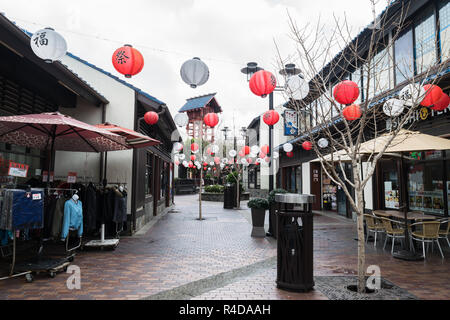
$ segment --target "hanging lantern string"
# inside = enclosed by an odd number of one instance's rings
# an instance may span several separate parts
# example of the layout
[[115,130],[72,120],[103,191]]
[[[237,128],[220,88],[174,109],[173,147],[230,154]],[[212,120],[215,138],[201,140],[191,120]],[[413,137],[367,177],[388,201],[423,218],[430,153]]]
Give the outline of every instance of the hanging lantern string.
[[[58,30],[77,35],[93,39],[109,42],[121,44],[125,43],[124,41],[114,40],[115,39],[106,38],[98,36],[86,34],[84,33],[57,27]],[[197,55],[190,53],[186,53],[157,48],[146,45],[140,44],[135,44],[136,47],[143,48],[162,53],[167,54],[173,54],[186,57],[191,57]],[[202,56],[202,60],[206,60],[227,63],[236,65],[240,65],[242,63],[229,60],[219,58],[207,57]],[[43,24],[21,19],[11,18],[11,20],[18,21],[25,23],[32,24],[40,27],[47,26]]]

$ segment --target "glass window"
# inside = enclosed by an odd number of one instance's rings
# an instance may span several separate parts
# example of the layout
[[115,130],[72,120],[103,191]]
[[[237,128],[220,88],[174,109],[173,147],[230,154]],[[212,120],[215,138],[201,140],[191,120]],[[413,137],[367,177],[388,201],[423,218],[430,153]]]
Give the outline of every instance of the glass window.
[[358,68],[352,73],[351,78],[351,80],[356,83],[358,84],[360,90],[360,94],[355,102],[356,104],[360,104],[361,102],[361,100],[363,89],[361,77],[361,72],[360,68]]
[[375,96],[384,92],[390,89],[390,81],[389,77],[390,65],[390,61],[388,51],[385,49],[381,51],[374,57],[373,61],[374,79],[373,77],[374,85],[374,94]]
[[398,175],[397,171],[396,162],[387,161],[383,163],[383,170],[382,168],[383,176],[384,202],[385,209],[399,209],[399,186]]
[[408,173],[408,182],[409,204],[410,210],[417,210],[429,213],[444,215],[444,195],[443,166],[442,161],[431,161],[426,162],[416,161],[409,162]]
[[296,192],[301,194],[303,192],[302,189],[302,168],[303,167],[300,166],[296,167]]
[[402,82],[413,76],[414,72],[413,59],[413,45],[412,30],[410,29],[398,38],[395,42],[394,48],[395,54],[395,61],[396,71],[395,69],[396,84],[400,84]]
[[450,56],[450,1],[440,1],[439,17],[440,33],[440,45],[442,60],[443,61],[447,60]]
[[415,46],[416,68],[417,73],[419,74],[426,71],[428,68],[436,63],[436,49],[435,18],[433,12],[433,7],[429,6],[424,15],[424,18],[421,19],[415,27]]

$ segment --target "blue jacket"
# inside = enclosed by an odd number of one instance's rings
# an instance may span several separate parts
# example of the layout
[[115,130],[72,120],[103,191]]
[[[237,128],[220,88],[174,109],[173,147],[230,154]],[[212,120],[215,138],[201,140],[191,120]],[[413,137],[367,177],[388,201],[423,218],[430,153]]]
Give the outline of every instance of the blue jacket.
[[81,237],[83,233],[83,214],[82,203],[79,199],[76,204],[75,201],[70,199],[65,202],[64,209],[64,216],[61,235],[61,239],[66,239],[70,228],[78,230],[78,236]]

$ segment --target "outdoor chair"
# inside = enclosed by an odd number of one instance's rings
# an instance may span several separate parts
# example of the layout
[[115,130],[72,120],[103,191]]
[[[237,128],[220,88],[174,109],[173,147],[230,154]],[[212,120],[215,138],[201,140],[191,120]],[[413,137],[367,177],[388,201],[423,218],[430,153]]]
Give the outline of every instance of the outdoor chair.
[[441,222],[437,221],[422,221],[415,223],[411,224],[411,227],[415,226],[416,227],[420,227],[415,231],[411,232],[412,239],[417,241],[422,242],[423,253],[424,259],[426,256],[425,243],[429,244],[430,243],[434,244],[435,241],[437,243],[442,259],[444,256],[438,240],[439,240],[439,231]]
[[367,243],[369,236],[370,233],[374,233],[374,247],[376,247],[377,239],[377,234],[380,233],[384,233],[385,231],[384,227],[382,223],[379,219],[379,218],[372,214],[364,214],[364,217],[366,224],[367,231],[366,242]]
[[[450,248],[450,242],[448,237],[450,232],[450,219],[446,218],[447,219],[442,219],[438,220],[440,223],[439,235],[438,239],[446,239],[448,245]],[[441,227],[445,226],[444,227],[444,228]]]
[[403,239],[405,238],[404,233],[403,223],[402,222],[383,217],[379,217],[379,218],[382,222],[385,230],[386,236],[383,249],[385,249],[388,238],[392,238],[392,240],[391,255],[393,252],[396,238],[397,239]]

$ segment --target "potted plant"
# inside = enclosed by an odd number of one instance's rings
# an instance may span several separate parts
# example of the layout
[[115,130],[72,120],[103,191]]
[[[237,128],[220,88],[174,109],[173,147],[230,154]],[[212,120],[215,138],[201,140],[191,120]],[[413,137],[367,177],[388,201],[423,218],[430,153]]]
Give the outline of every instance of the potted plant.
[[288,192],[287,190],[283,189],[275,189],[270,192],[268,197],[269,209],[269,227],[268,234],[266,235],[274,237],[276,240],[277,236],[277,219],[275,215],[275,194],[284,194]]
[[269,207],[269,203],[267,199],[261,198],[253,198],[248,203],[248,207],[251,208],[252,218],[252,225],[253,227],[251,235],[253,237],[265,237],[264,223],[265,221],[265,212]]

